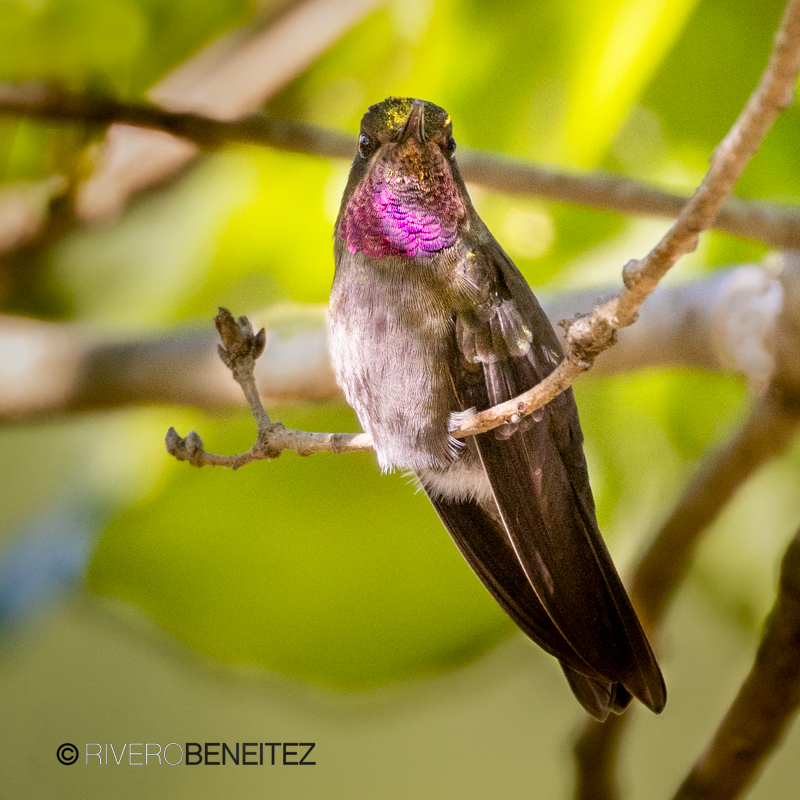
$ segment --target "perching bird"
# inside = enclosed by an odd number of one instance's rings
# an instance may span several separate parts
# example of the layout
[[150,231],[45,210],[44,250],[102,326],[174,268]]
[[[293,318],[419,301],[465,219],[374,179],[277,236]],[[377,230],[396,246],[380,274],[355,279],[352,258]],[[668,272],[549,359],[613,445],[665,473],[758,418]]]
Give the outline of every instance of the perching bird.
[[523,631],[560,662],[575,696],[598,720],[624,709],[633,695],[656,713],[664,708],[666,692],[660,669],[599,532],[582,444],[582,435],[572,390],[567,390],[530,417],[460,442],[449,433],[462,417],[513,398],[545,378],[563,357],[557,337],[527,283],[474,210],[457,165],[450,117],[441,107],[416,99],[392,97],[367,109],[335,229],[335,273],[330,304],[331,351],[338,382],[372,440],[382,469],[413,471],[466,560],[489,591]]

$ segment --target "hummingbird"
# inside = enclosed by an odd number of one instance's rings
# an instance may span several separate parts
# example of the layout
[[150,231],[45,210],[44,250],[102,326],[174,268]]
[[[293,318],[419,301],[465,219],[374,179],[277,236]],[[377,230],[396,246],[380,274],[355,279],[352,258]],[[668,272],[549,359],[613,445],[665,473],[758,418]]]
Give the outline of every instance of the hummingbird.
[[583,437],[571,388],[530,416],[461,441],[450,433],[467,416],[517,396],[545,378],[564,357],[557,336],[526,281],[475,211],[457,165],[451,118],[443,108],[420,99],[391,97],[368,108],[362,119],[357,149],[334,228],[335,271],[329,309],[330,345],[336,377],[364,430],[371,436],[382,472],[402,470],[413,474],[467,562],[501,607],[532,640],[557,659],[577,700],[597,720],[623,711],[634,696],[657,714],[665,707],[666,689],[657,661],[599,531],[583,448]]

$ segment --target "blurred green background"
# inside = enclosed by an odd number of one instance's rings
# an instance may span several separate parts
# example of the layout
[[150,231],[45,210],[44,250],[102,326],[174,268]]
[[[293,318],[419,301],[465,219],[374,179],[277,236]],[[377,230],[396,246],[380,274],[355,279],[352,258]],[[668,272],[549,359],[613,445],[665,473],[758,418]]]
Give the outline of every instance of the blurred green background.
[[[571,785],[570,740],[583,717],[555,663],[518,634],[459,557],[426,501],[400,476],[381,477],[372,456],[282,458],[239,471],[194,470],[165,456],[162,437],[169,426],[200,431],[211,451],[237,452],[250,446],[254,425],[246,413],[208,414],[189,408],[141,408],[0,429],[0,743],[0,784],[9,797],[346,797],[565,797]],[[376,6],[267,103],[265,112],[356,133],[365,106],[391,94],[421,96],[448,108],[460,144],[578,169],[602,168],[688,192],[701,179],[711,152],[757,83],[782,9],[778,0],[541,0],[495,3],[478,0],[398,0]],[[71,227],[24,254],[0,258],[0,304],[5,312],[81,323],[119,337],[211,320],[219,304],[244,314],[283,301],[326,303],[333,269],[331,231],[349,165],[242,145],[198,159],[165,185],[133,200],[118,220]],[[800,520],[800,448],[758,473],[712,528],[661,641],[670,702],[660,719],[638,712],[626,743],[622,775],[632,798],[667,797],[707,740],[745,673],[773,595],[780,553]],[[655,530],[708,449],[736,430],[750,403],[743,379],[675,371],[581,380],[576,388],[601,525],[622,571]],[[157,79],[226,32],[276,11],[270,4],[229,0],[0,0],[0,80],[40,79],[138,101]],[[647,251],[668,224],[474,190],[477,209],[538,292],[617,283],[622,263]],[[317,741],[316,767],[308,771],[60,766],[54,756],[60,742]],[[0,179],[5,186],[89,173],[101,135],[86,128],[0,118]],[[800,114],[796,103],[780,119],[738,187],[739,195],[798,202]],[[761,260],[766,249],[712,233],[668,280],[685,281],[729,263]],[[351,411],[332,403],[269,409],[285,425],[314,430],[357,430]],[[799,738],[792,737],[751,795],[757,798],[795,798],[800,777]]]

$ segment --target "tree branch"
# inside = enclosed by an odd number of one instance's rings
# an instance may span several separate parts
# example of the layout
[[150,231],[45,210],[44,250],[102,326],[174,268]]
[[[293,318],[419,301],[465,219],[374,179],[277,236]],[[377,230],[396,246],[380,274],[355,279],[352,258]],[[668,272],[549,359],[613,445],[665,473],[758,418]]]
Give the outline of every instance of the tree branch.
[[[675,218],[690,198],[663,190],[643,182],[599,171],[588,174],[576,174],[465,148],[459,148],[459,165],[466,179],[472,183],[511,195],[527,195],[630,215]],[[796,206],[732,197],[726,200],[713,225],[714,229],[728,234],[761,242],[777,249],[800,249],[800,215]]]
[[724,719],[703,755],[697,761],[675,795],[675,800],[731,800],[740,796],[753,780],[770,754],[779,743],[786,729],[800,706],[800,531],[792,540],[783,558],[777,598],[770,615],[751,670]]
[[[675,555],[684,530],[690,531],[685,547],[684,562],[688,563],[691,546],[703,528],[695,525],[706,518],[693,505],[693,488],[700,503],[710,503],[712,518],[716,513],[715,501],[723,506],[736,487],[737,476],[747,477],[751,468],[756,447],[765,448],[764,460],[774,454],[769,447],[782,448],[794,432],[800,407],[792,398],[800,398],[800,360],[795,356],[800,350],[800,259],[787,258],[780,278],[783,291],[764,302],[761,294],[758,301],[759,313],[768,313],[755,324],[740,322],[749,315],[738,312],[727,326],[740,334],[744,331],[749,345],[746,351],[751,358],[753,345],[760,339],[763,347],[772,346],[774,354],[763,352],[755,361],[768,361],[775,369],[770,387],[758,408],[765,410],[752,416],[759,423],[743,430],[747,437],[732,444],[730,458],[722,457],[720,465],[712,464],[707,482],[701,474],[676,512],[678,521],[672,526],[668,524],[662,532],[671,559],[658,552],[653,558],[655,569],[664,568],[676,585],[682,575],[681,565]],[[259,459],[277,457],[283,448],[302,447],[302,455],[329,450],[340,452],[371,449],[371,442],[364,433],[352,441],[348,435],[320,434],[289,430],[259,422],[257,441],[251,450],[239,456],[215,456],[206,452],[198,435],[193,432],[183,441],[172,428],[168,434],[167,447],[172,454],[197,466],[209,465],[238,467]],[[238,339],[231,333],[223,334],[224,326],[231,328],[233,317],[222,308],[220,314],[231,321],[221,322],[218,314],[217,327],[223,337],[222,359],[247,397],[257,422],[263,412],[255,387],[254,364],[264,347],[258,348],[258,355],[241,364],[233,361],[226,353],[239,348]],[[726,281],[718,281],[717,286],[734,284],[734,291],[723,293],[723,297],[737,296],[736,284],[763,286],[755,281],[750,267],[731,272]],[[241,336],[251,336],[248,318],[240,317]],[[655,599],[661,596],[648,587],[647,594]],[[639,611],[644,623],[648,619],[646,608]],[[599,752],[608,753],[612,748],[600,748]],[[652,346],[642,351],[654,352]],[[722,307],[730,306],[730,298]],[[635,603],[636,585],[632,594]]]
[[[211,329],[194,325],[145,338],[116,339],[112,331],[102,332],[74,323],[56,323],[0,315],[0,422],[24,422],[63,414],[144,404],[180,404],[214,410],[240,405],[244,400],[216,353],[217,337]],[[597,362],[593,374],[612,374],[659,367],[741,372],[757,388],[765,385],[774,368],[775,344],[774,328],[785,290],[775,272],[750,265],[723,270],[685,285],[664,287],[645,301],[637,324],[621,331],[618,344]],[[329,359],[325,307],[284,304],[254,315],[255,321],[267,329],[266,351],[255,364],[254,375],[264,404],[342,399]],[[543,306],[554,325],[596,302],[598,297],[612,292],[598,289],[560,293],[543,299]]]
[[[71,413],[146,404],[181,404],[213,410],[241,405],[242,397],[216,352],[217,338],[214,332],[194,326],[149,338],[120,341],[77,324],[45,322],[18,317],[0,316],[0,422],[22,422]],[[299,306],[291,309],[274,308],[263,316],[269,330],[266,352],[256,365],[256,379],[262,396],[271,403],[299,401],[323,402],[341,397],[330,363],[324,312],[320,308]]]
[[[271,5],[270,13],[236,30],[227,32],[169,73],[148,91],[148,97],[157,106],[172,111],[197,113],[218,120],[235,120],[258,109],[364,17],[377,0],[285,0],[277,10]],[[161,182],[197,156],[197,148],[191,143],[168,136],[157,130],[137,128],[126,125],[113,125],[107,133],[99,161],[93,173],[78,189],[75,205],[76,216],[82,220],[106,219],[119,214],[132,194]]]
[[[301,123],[257,115],[234,121],[221,121],[190,113],[177,113],[142,104],[123,103],[108,97],[75,95],[46,88],[38,84],[1,84],[0,89],[0,114],[22,115],[47,120],[81,123],[100,127],[120,123],[166,132],[190,141],[205,149],[216,149],[230,143],[251,143],[311,155],[350,159],[354,153],[354,136]],[[675,218],[690,198],[661,190],[645,183],[606,173],[578,175],[463,147],[459,150],[459,165],[466,180],[501,192],[533,196],[628,214]],[[756,240],[778,249],[800,249],[800,215],[794,206],[732,198],[725,203],[714,224],[715,229],[734,235]]]
[[625,727],[624,721],[631,714],[629,709],[625,715],[611,715],[602,723],[592,718],[587,721],[582,735],[576,739],[573,749],[576,765],[576,783],[574,797],[578,800],[615,800],[619,795],[615,782],[613,767],[620,744],[620,739]]
[[567,350],[565,359],[545,380],[519,397],[470,417],[453,432],[454,436],[474,435],[517,420],[541,407],[570,386],[578,375],[590,368],[595,358],[613,343],[616,331],[634,322],[641,304],[680,257],[696,249],[700,233],[712,225],[724,201],[780,112],[790,104],[800,68],[800,0],[789,0],[775,40],[769,62],[755,91],[730,130],[712,155],[710,167],[703,181],[664,237],[641,261],[631,260],[623,269],[624,289],[610,301],[595,308],[589,316],[572,322],[567,332]]
[[237,456],[220,456],[206,452],[199,434],[192,432],[184,438],[180,437],[173,427],[169,429],[165,441],[168,452],[179,460],[184,460],[195,466],[226,466],[236,469],[253,461],[276,458],[287,448],[303,456],[325,451],[341,454],[373,449],[371,439],[367,434],[329,434],[287,430],[281,423],[272,423],[263,406],[256,387],[253,371],[255,363],[264,350],[266,342],[266,332],[263,327],[255,334],[247,317],[234,318],[227,309],[220,308],[215,321],[222,343],[218,348],[220,357],[235,379],[247,399],[257,424],[257,441],[250,450]]
[[52,121],[80,123],[96,127],[105,127],[114,123],[121,123],[158,130],[189,140],[206,149],[216,149],[230,143],[245,143],[263,145],[311,155],[339,158],[352,158],[354,151],[354,136],[299,122],[275,119],[259,114],[232,121],[223,121],[188,112],[169,111],[149,104],[126,103],[110,97],[82,95],[56,90],[40,83],[12,84],[3,82],[0,86],[0,113],[18,115]]

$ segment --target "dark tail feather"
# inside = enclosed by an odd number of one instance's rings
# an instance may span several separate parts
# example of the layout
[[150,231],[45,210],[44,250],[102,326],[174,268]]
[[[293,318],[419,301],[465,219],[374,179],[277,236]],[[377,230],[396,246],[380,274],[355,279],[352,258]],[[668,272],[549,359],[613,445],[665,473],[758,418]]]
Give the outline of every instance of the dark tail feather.
[[585,676],[565,664],[560,662],[563,671],[573,693],[586,711],[599,721],[605,721],[609,713],[613,708],[616,684],[609,682],[602,682]]
[[584,469],[568,468],[544,419],[539,423],[519,431],[503,442],[486,433],[476,436],[476,442],[503,520],[504,527],[526,576],[547,613],[568,642],[590,667],[589,673],[625,685],[628,691],[658,714],[664,707],[666,692],[661,672],[600,534],[591,507],[586,507],[582,491],[576,491],[573,482],[584,483],[588,494],[588,477]]
[[615,694],[613,703],[610,710],[616,714],[622,714],[628,706],[632,700],[632,695],[623,684],[617,683],[615,686]]
[[562,662],[559,662],[573,693],[587,712],[600,722],[605,721],[609,713],[622,714],[633,699],[631,693],[620,683],[601,681],[583,675]]
[[503,609],[529,637],[561,662],[571,665],[576,674],[593,673],[596,680],[603,681],[603,676],[582,659],[549,617],[530,584],[506,536],[490,515],[474,501],[455,501],[444,499],[429,491],[431,501],[462,554],[484,585]]

